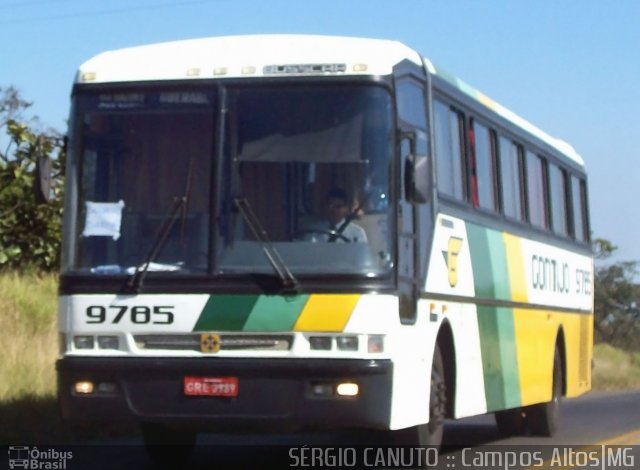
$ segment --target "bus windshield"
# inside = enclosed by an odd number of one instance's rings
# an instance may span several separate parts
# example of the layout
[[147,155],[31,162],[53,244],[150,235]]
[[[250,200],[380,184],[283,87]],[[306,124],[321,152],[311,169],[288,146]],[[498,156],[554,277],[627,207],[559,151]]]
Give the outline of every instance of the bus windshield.
[[275,269],[267,253],[275,251],[288,270],[296,275],[346,274],[376,276],[386,273],[392,266],[390,231],[390,173],[393,146],[391,94],[383,87],[369,84],[282,83],[274,84],[245,82],[216,88],[143,89],[78,93],[75,99],[76,121],[73,152],[78,170],[78,210],[72,226],[76,236],[66,268],[94,274],[132,274],[143,266],[152,277],[154,272],[212,275],[273,274]]

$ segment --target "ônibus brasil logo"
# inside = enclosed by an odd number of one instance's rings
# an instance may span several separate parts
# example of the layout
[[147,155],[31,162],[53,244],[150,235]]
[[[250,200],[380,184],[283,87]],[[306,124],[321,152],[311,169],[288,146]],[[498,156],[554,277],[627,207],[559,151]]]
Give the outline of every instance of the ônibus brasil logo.
[[9,468],[14,469],[20,468],[24,469],[51,470],[62,470],[67,469],[67,461],[73,459],[72,452],[68,451],[59,451],[55,449],[50,449],[42,450],[37,447],[21,446],[10,446],[8,450]]

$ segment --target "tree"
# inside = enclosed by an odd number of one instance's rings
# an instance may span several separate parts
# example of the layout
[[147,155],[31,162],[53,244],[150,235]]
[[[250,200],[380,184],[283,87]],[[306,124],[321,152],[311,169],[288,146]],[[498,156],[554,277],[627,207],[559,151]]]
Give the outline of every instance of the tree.
[[[0,142],[5,150],[0,149],[0,269],[5,268],[23,269],[30,267],[46,270],[54,270],[58,268],[61,242],[61,231],[63,180],[65,157],[64,145],[60,134],[52,130],[41,130],[37,118],[26,119],[24,113],[32,104],[23,99],[14,87],[0,88],[0,136]],[[53,178],[52,200],[47,204],[39,204],[34,187],[36,183],[36,162],[39,156],[52,156]]]
[[[606,342],[618,347],[635,349],[639,349],[638,339],[640,335],[640,286],[633,281],[638,271],[638,264],[635,260],[601,265],[595,269],[594,288],[594,301],[595,321],[594,325],[596,341]],[[594,253],[597,259],[606,260],[614,253],[617,247],[607,240],[597,238],[594,242]]]

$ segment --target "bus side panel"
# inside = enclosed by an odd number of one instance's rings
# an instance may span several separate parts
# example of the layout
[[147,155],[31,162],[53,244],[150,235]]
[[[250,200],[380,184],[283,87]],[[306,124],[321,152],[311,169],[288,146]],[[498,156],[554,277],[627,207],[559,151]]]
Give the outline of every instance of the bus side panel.
[[[427,299],[424,303],[429,305],[428,319],[439,321],[432,324],[439,329],[441,319],[446,318],[452,330],[454,343],[456,371],[455,404],[454,417],[472,416],[487,412],[487,402],[485,394],[477,391],[485,389],[485,382],[477,308],[473,303],[460,303],[448,301]],[[441,214],[437,217],[426,287],[426,291],[473,299],[475,294],[469,239],[465,221]]]
[[591,360],[593,352],[593,332],[592,328],[593,316],[586,314],[579,315],[571,314],[562,314],[561,319],[562,329],[564,337],[566,348],[565,352],[566,364],[565,378],[566,382],[566,396],[571,397],[580,395],[591,389]]
[[559,314],[544,311],[525,309],[514,309],[514,319],[517,349],[517,358],[519,370],[519,378],[521,386],[521,406],[550,401],[552,390],[552,379],[554,347],[556,339],[556,335],[560,321]]
[[447,319],[452,329],[454,341],[456,372],[455,404],[454,417],[459,418],[487,413],[487,402],[485,394],[485,378],[483,366],[477,308],[474,304],[447,303],[446,308],[448,312]]
[[[426,287],[427,295],[434,294],[432,313],[442,313],[452,326],[456,353],[456,391],[455,416],[460,417],[544,402],[551,400],[554,348],[562,331],[566,351],[561,351],[566,367],[566,396],[577,396],[590,388],[590,360],[592,352],[592,331],[590,327],[592,298],[589,290],[577,282],[578,274],[593,271],[590,258],[546,244],[533,241],[441,214],[437,218]],[[477,390],[485,391],[480,399]]]
[[392,355],[393,367],[393,374],[390,429],[395,430],[426,423],[429,419],[430,374],[437,329],[437,325],[428,323],[428,307],[425,302],[418,302],[418,319],[414,325],[405,325],[400,327],[397,334],[391,335],[389,349]]
[[559,351],[565,358],[565,369],[566,397],[579,396],[590,389],[591,377],[590,359],[592,355],[592,338],[590,324],[592,318],[590,314],[562,313],[545,310],[514,309],[514,316],[518,348],[518,358],[523,406],[551,400],[554,352],[560,334],[564,335],[564,348]]

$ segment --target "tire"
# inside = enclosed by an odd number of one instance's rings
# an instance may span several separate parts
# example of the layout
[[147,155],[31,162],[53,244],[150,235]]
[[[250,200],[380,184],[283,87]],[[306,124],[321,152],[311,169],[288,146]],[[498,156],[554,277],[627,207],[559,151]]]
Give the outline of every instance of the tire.
[[499,433],[504,436],[521,436],[526,434],[527,430],[527,425],[524,412],[520,407],[515,409],[503,410],[495,412],[495,420]]
[[552,388],[552,397],[549,402],[533,405],[527,409],[527,414],[529,429],[533,435],[551,437],[556,433],[560,416],[560,403],[562,395],[562,364],[558,348],[556,347],[554,354]]
[[141,430],[146,450],[155,468],[183,468],[190,460],[197,437],[197,433],[190,431],[176,429],[165,425],[153,423],[141,423]]
[[444,378],[444,365],[439,346],[436,344],[434,352],[431,374],[431,380],[429,408],[429,422],[424,424],[401,430],[394,431],[394,441],[400,445],[419,446],[425,446],[439,448],[442,442],[444,426],[444,422],[446,414],[446,384]]

